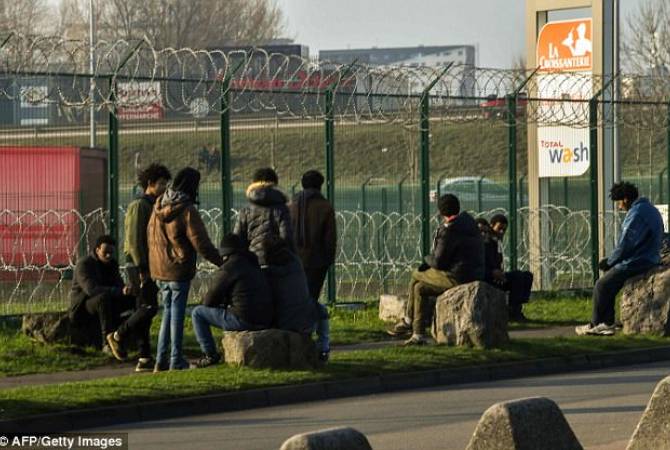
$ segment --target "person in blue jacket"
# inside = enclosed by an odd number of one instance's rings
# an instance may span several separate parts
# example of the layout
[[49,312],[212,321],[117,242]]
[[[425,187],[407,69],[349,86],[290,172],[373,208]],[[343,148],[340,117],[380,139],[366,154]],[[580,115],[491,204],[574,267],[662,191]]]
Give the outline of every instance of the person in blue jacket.
[[575,328],[578,335],[613,335],[615,330],[615,297],[629,278],[642,274],[660,263],[660,251],[664,227],[662,218],[657,208],[646,197],[640,197],[636,186],[627,182],[613,184],[609,197],[616,202],[617,208],[627,212],[623,224],[618,244],[610,256],[600,261],[599,268],[606,273],[596,282],[593,291],[593,307],[591,323]]

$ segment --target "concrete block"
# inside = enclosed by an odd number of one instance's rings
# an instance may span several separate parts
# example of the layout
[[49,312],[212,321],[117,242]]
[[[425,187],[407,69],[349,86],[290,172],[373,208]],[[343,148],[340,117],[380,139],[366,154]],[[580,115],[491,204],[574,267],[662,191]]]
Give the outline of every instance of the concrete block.
[[395,322],[401,319],[405,316],[405,312],[407,301],[408,299],[395,295],[384,294],[380,296],[379,307],[379,319],[388,322]]
[[639,422],[627,447],[627,450],[646,450],[650,449],[659,450],[670,450],[670,376],[659,382]]
[[373,450],[364,434],[350,427],[339,427],[296,435],[290,438],[281,446],[280,450]]

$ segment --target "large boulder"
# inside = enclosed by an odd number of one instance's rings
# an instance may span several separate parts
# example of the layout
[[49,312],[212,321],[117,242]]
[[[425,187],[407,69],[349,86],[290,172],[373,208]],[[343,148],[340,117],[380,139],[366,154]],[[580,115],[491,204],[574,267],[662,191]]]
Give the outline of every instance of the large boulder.
[[396,295],[383,294],[380,296],[379,307],[379,319],[386,322],[395,322],[401,319],[405,316],[407,301],[407,299]]
[[274,329],[257,331],[225,332],[222,342],[225,360],[229,364],[259,368],[284,369],[288,368],[301,369],[311,369],[317,366],[318,357],[315,343],[310,336],[289,331]]
[[354,429],[349,427],[339,427],[295,435],[283,443],[280,450],[372,450],[370,445],[365,435]]
[[646,333],[664,336],[670,335],[669,315],[670,311],[670,266],[658,266],[639,276],[633,277],[626,282],[622,290],[621,311],[621,318],[624,334],[635,334]]
[[511,449],[522,450],[582,450],[582,447],[558,406],[551,399],[540,397],[535,397],[504,402],[495,404],[485,411],[477,425],[466,450],[507,450]]
[[28,336],[40,342],[47,344],[62,344],[86,347],[90,346],[100,348],[102,343],[100,327],[98,322],[93,320],[74,326],[66,313],[40,313],[38,314],[24,314],[22,324],[22,332]]
[[670,377],[667,377],[659,382],[639,422],[627,447],[627,450],[645,450],[649,449],[660,450],[670,450]]
[[508,320],[508,313],[505,293],[485,282],[472,282],[449,289],[438,297],[435,307],[435,314],[432,332],[437,343],[443,343],[460,346],[473,346],[487,348],[500,346],[510,341],[507,330]]

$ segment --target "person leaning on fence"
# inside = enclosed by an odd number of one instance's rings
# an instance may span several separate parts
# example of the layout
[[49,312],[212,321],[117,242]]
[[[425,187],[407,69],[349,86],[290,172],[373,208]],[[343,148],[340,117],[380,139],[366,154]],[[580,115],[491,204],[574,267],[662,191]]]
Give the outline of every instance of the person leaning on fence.
[[645,197],[640,197],[636,186],[627,182],[613,184],[609,197],[616,202],[618,209],[626,212],[618,242],[610,256],[599,261],[599,268],[606,273],[597,280],[593,289],[593,306],[591,323],[576,327],[576,335],[613,335],[615,331],[615,297],[629,278],[642,274],[661,262],[660,253],[664,228],[662,218],[657,208]]
[[185,310],[191,283],[196,273],[197,253],[216,266],[220,266],[223,262],[218,250],[211,242],[202,219],[197,209],[200,174],[196,169],[188,167],[179,171],[167,191],[157,199],[148,225],[149,266],[151,278],[155,280],[162,295],[163,305],[163,314],[158,339],[156,361],[154,371],[187,369],[189,365],[182,353],[183,329]]
[[277,237],[285,240],[291,250],[294,251],[293,237],[289,212],[286,204],[288,198],[277,188],[278,176],[272,168],[262,168],[255,171],[251,182],[246,191],[246,197],[249,205],[241,209],[233,232],[241,237],[250,250],[256,254],[262,267],[267,265],[264,250],[264,243],[268,238]]
[[210,325],[228,331],[260,330],[271,327],[273,316],[273,305],[269,286],[260,268],[256,255],[248,250],[239,236],[230,233],[222,239],[220,250],[223,262],[201,304],[192,310],[192,321],[195,334],[204,356],[195,363],[196,367],[203,368],[219,363],[221,359],[211,332]]
[[428,298],[437,296],[456,285],[484,279],[484,252],[483,241],[474,219],[466,212],[460,212],[460,204],[456,195],[446,194],[438,198],[438,208],[442,221],[435,233],[432,252],[425,258],[425,262],[412,273],[405,316],[388,333],[394,337],[413,333],[405,343],[407,345],[421,345],[427,343],[425,329],[433,313],[430,309]]
[[307,335],[316,330],[317,334],[317,348],[319,352],[319,359],[324,362],[328,360],[329,352],[329,334],[328,319],[322,317],[316,303],[310,296],[306,277],[299,258],[291,250],[286,242],[280,238],[273,237],[264,241],[264,251],[268,265],[264,270],[272,295],[274,311],[274,327]]
[[[316,304],[319,317],[319,326],[317,330],[317,335],[330,334],[324,328],[329,326],[328,311],[324,304],[319,303],[319,297],[329,268],[335,261],[337,233],[334,209],[321,193],[321,188],[324,182],[324,178],[322,174],[314,169],[304,173],[301,180],[303,190],[294,196],[289,208],[297,253],[303,265],[311,298]],[[329,349],[324,349],[321,354],[322,361],[328,358]]]
[[90,320],[95,320],[99,321],[105,352],[109,351],[117,360],[124,360],[127,355],[122,343],[112,338],[115,332],[123,336],[143,328],[148,319],[149,311],[142,309],[135,310],[125,321],[121,321],[122,314],[135,309],[135,299],[131,294],[131,287],[125,285],[120,272],[118,264],[114,257],[116,242],[110,235],[101,235],[96,242],[94,252],[80,260],[75,267],[74,277],[70,294],[71,305],[69,312],[69,317],[74,325]]
[[485,256],[485,281],[508,293],[508,315],[510,321],[527,321],[522,311],[523,305],[529,301],[533,280],[533,273],[526,271],[503,271],[503,260],[502,241],[508,226],[508,219],[502,214],[496,214],[490,219],[490,224],[484,219],[476,219],[484,240]]
[[[136,310],[147,309],[146,323],[138,332],[139,359],[136,368],[137,372],[154,370],[154,361],[151,354],[150,335],[151,321],[158,311],[157,298],[158,288],[150,276],[149,265],[149,250],[147,240],[147,229],[156,198],[163,194],[171,177],[169,170],[165,166],[153,163],[139,173],[138,180],[143,190],[143,194],[135,200],[129,204],[125,215],[124,230],[125,234],[124,245],[127,277],[133,293],[136,297]],[[113,338],[118,342],[123,342],[127,337],[117,331]]]

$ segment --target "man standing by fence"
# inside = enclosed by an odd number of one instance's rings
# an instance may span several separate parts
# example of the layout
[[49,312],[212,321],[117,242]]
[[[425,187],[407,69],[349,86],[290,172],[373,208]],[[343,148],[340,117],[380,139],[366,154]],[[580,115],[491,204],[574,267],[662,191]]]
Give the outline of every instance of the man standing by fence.
[[153,208],[156,199],[164,193],[171,178],[171,172],[163,165],[153,163],[138,174],[138,180],[143,189],[143,195],[129,204],[125,217],[124,230],[125,234],[124,245],[124,250],[127,266],[127,273],[130,285],[137,300],[136,305],[136,310],[147,309],[146,322],[138,334],[139,357],[136,371],[151,371],[154,367],[154,362],[151,356],[150,339],[150,332],[151,322],[157,311],[157,286],[150,277],[149,266],[149,252],[147,240],[147,229]]

